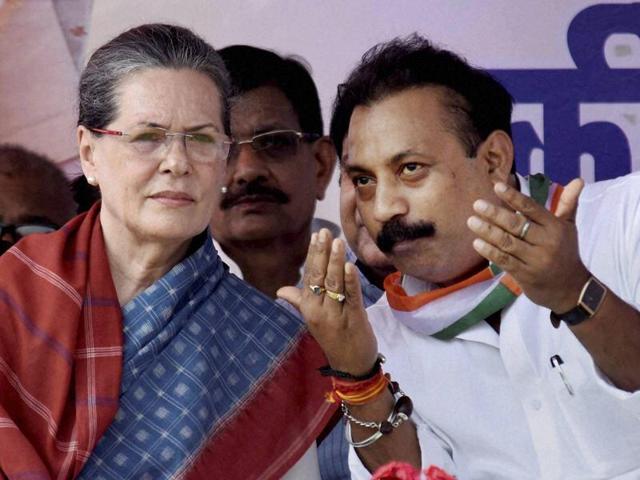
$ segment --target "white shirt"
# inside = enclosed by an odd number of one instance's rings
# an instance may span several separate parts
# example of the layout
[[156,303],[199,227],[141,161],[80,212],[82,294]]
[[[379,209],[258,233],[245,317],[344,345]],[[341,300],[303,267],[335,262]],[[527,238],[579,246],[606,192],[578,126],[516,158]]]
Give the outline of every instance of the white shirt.
[[[485,322],[481,322],[450,341],[442,341],[419,334],[395,320],[385,297],[367,311],[377,336],[380,350],[387,358],[385,368],[414,402],[413,420],[417,424],[423,465],[437,464],[461,479],[640,479],[640,392],[630,393],[615,388],[598,370],[590,356],[567,326],[554,329],[549,320],[549,310],[538,306],[522,295],[503,313],[500,336]],[[640,172],[615,180],[588,185],[581,195],[577,218],[581,256],[590,271],[625,301],[640,310]],[[351,449],[350,456],[353,478],[371,478]],[[573,395],[549,359],[558,354],[564,362],[562,368]]]
[[[239,278],[243,279],[242,271],[235,261],[225,253],[218,241],[212,237],[214,246],[223,262],[229,267],[229,272],[235,275]],[[334,238],[338,238],[341,234],[341,228],[334,223],[328,220],[320,218],[312,218],[311,231],[313,233],[317,232],[322,228],[326,228],[330,230]],[[304,264],[300,265],[300,279],[302,279]]]

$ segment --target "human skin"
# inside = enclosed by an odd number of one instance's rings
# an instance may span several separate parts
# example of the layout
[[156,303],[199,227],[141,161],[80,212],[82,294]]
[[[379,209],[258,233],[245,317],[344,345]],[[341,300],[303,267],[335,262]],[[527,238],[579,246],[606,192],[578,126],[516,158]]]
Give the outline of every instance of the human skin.
[[381,288],[385,276],[393,272],[395,268],[389,259],[377,246],[374,240],[366,229],[356,205],[356,193],[354,185],[344,172],[341,172],[340,191],[340,215],[342,230],[347,243],[358,259],[367,269],[367,277]]
[[[275,292],[280,286],[298,283],[300,268],[304,261],[309,243],[311,223],[315,209],[316,201],[322,199],[331,177],[335,160],[335,150],[326,136],[312,142],[300,141],[295,154],[274,158],[262,151],[255,151],[250,144],[239,145],[229,159],[225,175],[215,189],[216,200],[211,222],[212,233],[227,255],[238,264],[245,280],[266,294],[275,298]],[[231,118],[232,136],[239,141],[250,139],[257,134],[275,130],[302,130],[297,115],[287,97],[277,87],[265,86],[248,91],[232,99]],[[284,203],[269,195],[245,195],[226,209],[221,207],[224,196],[219,190],[223,185],[231,196],[253,183],[282,192],[289,199]]]
[[[465,158],[462,145],[447,128],[438,89],[430,86],[400,91],[368,106],[358,106],[353,112],[349,129],[349,159],[344,168],[357,190],[357,204],[368,230],[375,235],[389,219],[401,217],[409,223],[429,221],[435,226],[435,235],[401,242],[393,247],[390,256],[400,270],[427,282],[443,286],[467,277],[491,261],[513,276],[530,300],[559,313],[567,311],[576,305],[581,288],[590,275],[579,256],[575,217],[582,181],[574,180],[562,191],[556,213],[550,212],[516,190],[510,172],[514,149],[505,132],[494,131],[478,146],[475,158]],[[344,262],[344,244],[325,231],[312,238],[306,266],[304,289],[281,289],[279,295],[300,308],[310,330],[325,352],[332,368],[358,375],[368,371],[375,360],[378,345],[363,308],[355,266]],[[640,357],[640,314],[609,290],[597,314],[570,329],[586,348],[602,372],[619,388],[635,392],[640,386],[640,375],[637,368]],[[358,450],[359,456],[370,471],[395,458],[420,466],[420,450],[413,424],[405,423],[370,446]],[[350,408],[354,417],[371,421],[383,421],[389,413],[394,400],[385,392],[369,403]],[[342,303],[312,293],[309,285],[323,285],[328,289],[345,292],[346,300]],[[353,424],[353,439],[360,442],[372,432]],[[522,236],[525,221],[532,222],[526,237]]]
[[[214,198],[212,186],[224,171],[224,157],[212,162],[199,161],[188,152],[181,136],[173,137],[168,146],[159,148],[157,152],[144,156],[132,150],[123,138],[104,135],[100,137],[93,134],[84,126],[78,126],[78,140],[82,167],[86,177],[94,177],[101,190],[102,202],[100,219],[115,286],[121,304],[125,304],[138,293],[159,278],[184,257],[193,237],[204,231],[211,217]],[[156,124],[171,131],[190,131],[224,133],[219,92],[214,83],[204,74],[188,69],[151,68],[132,73],[123,80],[117,89],[118,115],[105,129],[125,131],[135,131],[151,124]]]

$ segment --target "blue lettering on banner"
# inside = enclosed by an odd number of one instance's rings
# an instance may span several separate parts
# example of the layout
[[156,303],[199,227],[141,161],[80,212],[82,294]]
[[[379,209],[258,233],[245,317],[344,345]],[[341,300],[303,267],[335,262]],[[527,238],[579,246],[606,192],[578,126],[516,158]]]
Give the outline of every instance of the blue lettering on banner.
[[604,50],[606,40],[611,34],[631,33],[640,37],[640,3],[628,4],[612,4],[591,6],[578,13],[569,26],[567,35],[568,47],[577,69],[496,69],[490,71],[511,93],[517,103],[532,103],[543,104],[544,142],[539,138],[531,123],[520,121],[512,123],[517,169],[522,174],[530,173],[531,152],[537,148],[544,150],[545,163],[544,172],[555,180],[564,183],[580,175],[580,155],[586,153],[593,155],[595,162],[595,180],[604,180],[626,174],[631,171],[631,151],[628,140],[623,130],[616,124],[604,121],[592,122],[580,126],[579,117],[580,103],[640,103],[640,69],[610,69],[606,61]]

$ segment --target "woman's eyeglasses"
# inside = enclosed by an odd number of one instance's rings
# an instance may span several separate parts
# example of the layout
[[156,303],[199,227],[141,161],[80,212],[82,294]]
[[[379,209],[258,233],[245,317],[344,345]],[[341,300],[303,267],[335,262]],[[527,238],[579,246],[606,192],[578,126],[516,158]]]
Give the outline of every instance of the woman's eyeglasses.
[[313,133],[305,133],[293,130],[275,130],[256,135],[248,139],[233,142],[232,149],[237,149],[240,145],[249,144],[254,151],[261,152],[272,158],[282,158],[288,156],[295,155],[300,142],[302,141],[311,142],[319,139],[321,135]]
[[132,150],[142,155],[149,155],[160,153],[167,148],[175,137],[182,138],[187,152],[193,160],[205,163],[213,163],[227,158],[232,142],[226,135],[216,132],[175,132],[159,127],[146,128],[127,132],[87,127],[91,131],[98,134],[103,134],[122,138],[126,145]]
[[194,160],[206,163],[212,163],[218,160],[225,160],[229,155],[230,150],[236,150],[240,145],[249,144],[254,151],[261,152],[272,158],[277,159],[295,155],[301,141],[312,142],[318,139],[322,136],[314,133],[305,133],[294,130],[277,130],[261,133],[244,140],[231,140],[226,135],[215,132],[172,132],[164,128],[156,127],[137,130],[127,132],[88,127],[91,132],[119,137],[133,150],[142,155],[149,155],[160,153],[168,147],[174,137],[182,137],[187,152]]

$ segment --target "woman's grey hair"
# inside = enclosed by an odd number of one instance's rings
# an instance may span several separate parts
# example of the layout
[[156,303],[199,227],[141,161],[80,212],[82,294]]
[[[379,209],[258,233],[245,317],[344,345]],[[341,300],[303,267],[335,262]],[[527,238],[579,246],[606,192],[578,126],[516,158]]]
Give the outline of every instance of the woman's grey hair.
[[185,28],[166,24],[146,24],[131,29],[121,34],[95,51],[89,60],[81,76],[79,86],[79,113],[78,124],[95,128],[104,128],[118,116],[116,91],[120,83],[131,73],[150,68],[192,69],[208,76],[219,90],[225,132],[229,135],[229,117],[228,98],[230,90],[230,80],[223,61],[213,47],[191,31]]

